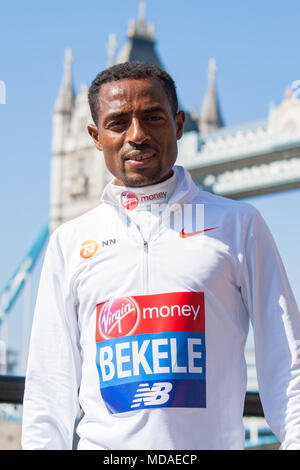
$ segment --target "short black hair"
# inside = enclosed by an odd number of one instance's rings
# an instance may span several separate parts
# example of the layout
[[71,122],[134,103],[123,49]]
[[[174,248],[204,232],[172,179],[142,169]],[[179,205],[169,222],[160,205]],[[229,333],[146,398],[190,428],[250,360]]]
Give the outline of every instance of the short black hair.
[[175,83],[174,82],[170,75],[159,67],[151,63],[134,61],[132,62],[127,62],[114,65],[100,72],[91,83],[88,94],[88,99],[92,117],[96,125],[98,124],[98,103],[99,91],[102,84],[123,79],[140,79],[155,78],[160,80],[165,90],[170,102],[173,113],[176,115],[178,111],[178,102]]

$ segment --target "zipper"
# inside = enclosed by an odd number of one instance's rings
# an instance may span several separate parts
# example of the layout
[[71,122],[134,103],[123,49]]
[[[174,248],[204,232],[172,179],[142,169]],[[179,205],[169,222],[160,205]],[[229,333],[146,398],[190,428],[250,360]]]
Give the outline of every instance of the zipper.
[[143,239],[143,294],[149,294],[149,245],[147,241]]
[[[144,295],[148,295],[150,290],[149,262],[149,243],[144,238],[141,230],[139,226],[132,220],[129,217],[124,210],[124,214],[127,220],[130,220],[130,224],[134,226],[136,230],[139,234],[142,240],[142,283],[141,281],[142,287],[142,292]],[[104,201],[108,204],[118,213],[119,206],[109,201]],[[166,214],[164,213],[159,216],[159,217],[157,222],[151,232],[159,226],[163,217]],[[167,209],[166,212],[171,209]]]
[[142,242],[142,274],[141,278],[142,282],[141,281],[143,295],[148,295],[149,293],[150,288],[149,275],[149,241],[146,241],[140,228],[134,221],[131,221],[138,233],[141,238]]

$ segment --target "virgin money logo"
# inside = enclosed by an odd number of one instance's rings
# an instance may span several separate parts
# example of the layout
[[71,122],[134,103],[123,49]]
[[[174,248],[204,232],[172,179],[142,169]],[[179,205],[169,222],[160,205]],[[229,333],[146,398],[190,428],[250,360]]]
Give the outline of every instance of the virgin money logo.
[[121,204],[124,208],[128,210],[132,210],[136,208],[138,204],[138,198],[136,194],[132,192],[128,191],[125,191],[121,193],[121,199],[120,197]]
[[166,199],[167,195],[167,192],[164,191],[162,192],[141,196],[141,202],[147,202],[159,199]]
[[106,339],[114,338],[127,335],[133,331],[138,322],[139,316],[139,309],[137,305],[131,297],[122,297],[104,303],[98,318],[98,325],[99,331]]

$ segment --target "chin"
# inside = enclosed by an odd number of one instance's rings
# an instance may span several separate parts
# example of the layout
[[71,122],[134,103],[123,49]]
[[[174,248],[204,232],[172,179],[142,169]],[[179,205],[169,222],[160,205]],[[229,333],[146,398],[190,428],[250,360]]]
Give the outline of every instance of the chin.
[[160,174],[155,174],[153,175],[124,175],[122,181],[125,186],[132,187],[141,187],[150,185],[155,184],[161,181],[162,178]]

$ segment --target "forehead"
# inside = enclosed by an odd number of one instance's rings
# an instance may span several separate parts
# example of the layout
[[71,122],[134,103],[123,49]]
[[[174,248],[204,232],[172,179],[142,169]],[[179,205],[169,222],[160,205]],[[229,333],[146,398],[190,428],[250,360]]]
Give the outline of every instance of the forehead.
[[171,110],[170,102],[166,92],[160,80],[153,78],[148,78],[146,79],[125,79],[104,83],[99,90],[98,110],[100,115],[104,113],[114,112],[119,110],[123,112],[129,112],[133,110],[142,110],[144,106],[159,106],[169,111]]

